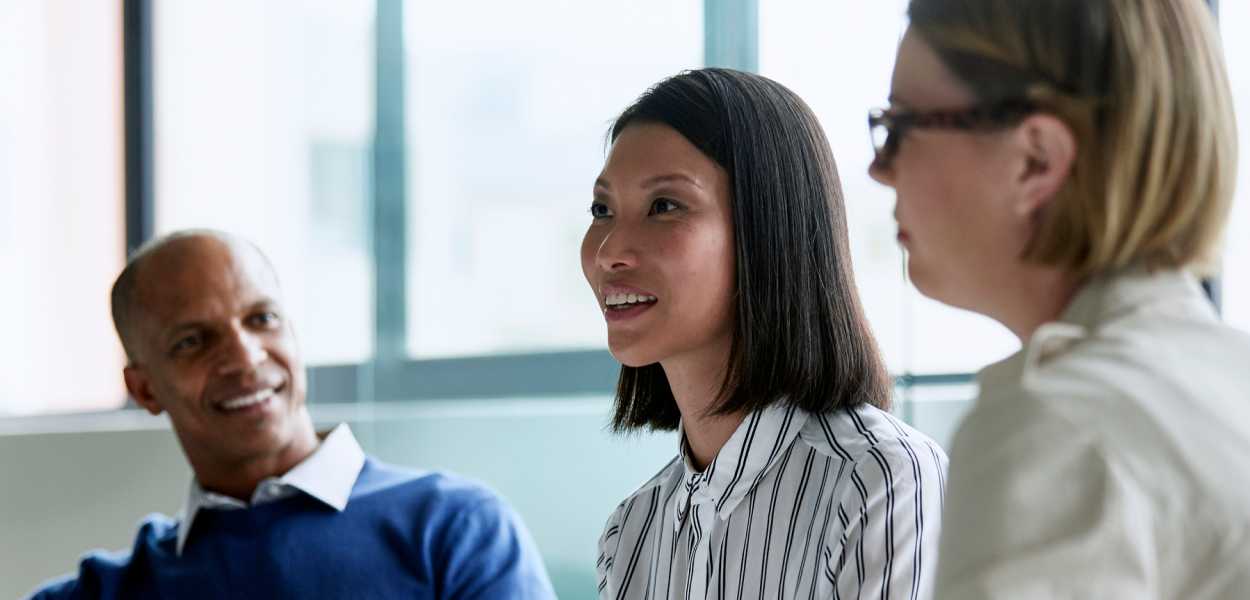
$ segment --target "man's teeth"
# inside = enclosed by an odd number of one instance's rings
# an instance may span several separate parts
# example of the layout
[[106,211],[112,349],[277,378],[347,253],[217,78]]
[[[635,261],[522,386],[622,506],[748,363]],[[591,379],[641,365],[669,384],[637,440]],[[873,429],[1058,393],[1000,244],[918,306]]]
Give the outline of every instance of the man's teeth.
[[606,296],[605,304],[609,306],[614,306],[630,304],[654,302],[658,299],[653,295],[643,296],[632,294],[615,294]]
[[225,402],[220,405],[224,410],[233,410],[260,403],[268,399],[274,395],[274,389],[269,388],[232,400]]

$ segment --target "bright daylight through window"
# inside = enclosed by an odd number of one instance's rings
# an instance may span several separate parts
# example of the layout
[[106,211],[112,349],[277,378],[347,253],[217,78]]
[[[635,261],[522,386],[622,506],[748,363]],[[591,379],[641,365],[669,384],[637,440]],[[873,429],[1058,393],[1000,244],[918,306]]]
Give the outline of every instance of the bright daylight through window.
[[[650,85],[666,76],[704,65],[704,2],[697,0],[458,2],[407,0],[403,4],[404,144],[404,349],[411,360],[593,350],[606,358],[605,328],[580,269],[578,248],[587,224],[591,185],[602,164],[610,119]],[[222,228],[255,241],[277,266],[308,365],[369,365],[375,350],[374,151],[377,57],[375,2],[353,0],[153,2],[155,233],[190,227]],[[109,319],[107,291],[123,262],[124,218],[121,3],[73,4],[48,0],[0,4],[0,274],[8,284],[0,302],[0,415],[108,409],[123,405],[122,356]],[[864,120],[869,108],[885,105],[895,47],[906,25],[906,1],[759,0],[759,71],[796,91],[814,108],[832,144],[848,206],[852,253],[866,309],[892,369],[898,375],[970,374],[1018,349],[1017,340],[996,322],[928,300],[906,283],[893,215],[893,193],[865,173],[873,154]],[[1224,316],[1233,325],[1250,330],[1250,152],[1242,150],[1241,183],[1228,236],[1221,290]],[[1250,4],[1227,2],[1219,10],[1243,142],[1250,128],[1250,41],[1235,33],[1250,23]]]

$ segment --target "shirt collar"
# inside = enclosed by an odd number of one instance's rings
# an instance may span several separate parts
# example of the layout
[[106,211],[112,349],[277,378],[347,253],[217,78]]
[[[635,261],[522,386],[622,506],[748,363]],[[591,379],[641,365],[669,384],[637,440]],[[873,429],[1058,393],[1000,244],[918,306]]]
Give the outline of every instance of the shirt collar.
[[1191,271],[1180,269],[1149,269],[1141,265],[1093,278],[1079,290],[1058,321],[1046,323],[1037,329],[1019,352],[984,369],[978,379],[984,398],[992,391],[1000,388],[1011,389],[1022,385],[1027,388],[1033,386],[1040,367],[1091,335],[1096,335],[1099,328],[1121,316],[1150,305],[1157,305],[1169,311],[1180,311],[1205,319],[1218,320],[1213,308],[1203,295],[1198,281]]
[[690,505],[712,503],[721,519],[727,518],[742,499],[750,493],[771,468],[785,453],[801,430],[808,417],[806,413],[792,406],[774,405],[750,414],[740,425],[704,471],[699,472],[694,469],[683,427],[679,450],[684,466],[683,487],[677,495],[675,528],[679,530]]
[[1143,306],[1163,301],[1192,299],[1199,301],[1204,312],[1215,319],[1214,308],[1204,300],[1198,279],[1189,270],[1163,269],[1150,270],[1143,266],[1133,266],[1114,274],[1097,277],[1086,283],[1069,304],[1060,321],[1093,330],[1100,324]]
[[[257,487],[250,505],[264,504],[285,498],[297,491],[302,492],[341,512],[346,508],[350,495],[365,461],[365,455],[346,423],[341,423],[326,435],[314,452],[282,476],[266,478]],[[176,551],[177,555],[181,555],[196,516],[204,509],[228,510],[249,508],[249,503],[203,489],[193,476],[181,511]]]

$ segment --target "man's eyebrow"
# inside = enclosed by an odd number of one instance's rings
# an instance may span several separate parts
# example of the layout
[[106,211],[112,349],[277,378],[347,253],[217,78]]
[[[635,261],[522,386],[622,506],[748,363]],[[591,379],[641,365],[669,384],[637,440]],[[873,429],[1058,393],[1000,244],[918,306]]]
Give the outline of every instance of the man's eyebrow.
[[684,173],[675,173],[654,177],[645,181],[640,187],[647,188],[655,187],[662,184],[677,181],[685,181],[701,189],[704,187],[693,178]]
[[206,327],[206,322],[199,320],[196,320],[179,323],[168,329],[166,334],[163,336],[167,341],[171,341],[183,332],[189,330],[200,329]]
[[[209,325],[207,321],[197,319],[181,322],[169,328],[166,337],[173,337],[184,330],[205,328]],[[280,306],[275,298],[266,297],[252,303],[247,309],[248,314],[263,309],[274,309]]]

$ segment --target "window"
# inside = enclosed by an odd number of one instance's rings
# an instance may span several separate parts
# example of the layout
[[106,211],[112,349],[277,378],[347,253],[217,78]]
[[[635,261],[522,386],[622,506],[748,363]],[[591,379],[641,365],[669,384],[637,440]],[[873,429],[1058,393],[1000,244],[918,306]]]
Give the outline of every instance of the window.
[[1219,6],[1225,60],[1228,67],[1240,135],[1240,160],[1238,186],[1227,231],[1223,267],[1222,289],[1224,318],[1231,325],[1250,332],[1250,41],[1241,30],[1250,22],[1250,4],[1243,2],[1223,2]]
[[[319,401],[409,397],[499,396],[513,394],[526,372],[536,393],[609,392],[614,364],[604,350],[604,327],[580,272],[578,256],[592,180],[601,166],[609,121],[648,86],[685,68],[699,67],[712,29],[704,9],[730,7],[696,0],[623,2],[402,0],[404,197],[403,356],[399,367],[374,366],[378,280],[375,231],[376,3],[355,0],[154,2],[155,229],[158,234],[185,227],[219,227],[253,240],[273,259],[283,281]],[[45,0],[0,7],[0,195],[0,270],[23,290],[0,298],[0,335],[13,341],[0,350],[6,377],[0,377],[0,414],[119,407],[125,394],[117,373],[124,361],[108,318],[107,290],[123,261],[120,2],[70,8],[63,0]],[[767,0],[758,6],[759,71],[794,89],[812,105],[830,137],[847,197],[853,254],[867,311],[894,372],[905,375],[969,374],[1017,349],[1015,337],[991,320],[926,299],[906,282],[892,214],[893,194],[866,176],[871,150],[864,121],[867,108],[884,104],[895,47],[905,25],[905,2],[831,3],[814,0]],[[1223,277],[1223,308],[1228,322],[1250,330],[1250,211],[1244,184],[1231,220]],[[1250,106],[1250,54],[1243,39],[1228,35],[1226,54],[1240,113]],[[1222,28],[1250,21],[1244,5],[1225,5]],[[585,382],[556,389],[585,372]]]
[[897,45],[906,27],[906,0],[879,2],[826,2],[818,0],[773,0],[760,3],[760,72],[791,88],[808,102],[820,120],[833,149],[847,205],[852,254],[858,286],[875,333],[893,373],[921,375],[971,373],[1018,350],[1020,342],[1006,328],[984,316],[947,306],[921,295],[905,279],[905,263],[896,239],[897,225],[893,217],[894,191],[872,180],[866,172],[874,156],[865,119],[870,108],[886,105]]
[[374,126],[374,3],[351,0],[282,1],[225,0],[210,2],[154,2],[155,212],[157,235],[194,226],[230,231],[256,243],[269,256],[281,278],[288,310],[293,316],[306,364],[360,363],[371,359],[373,344],[373,266],[368,224],[370,151]]
[[605,131],[614,117],[655,81],[702,64],[702,2],[698,0],[645,0],[610,2],[472,0],[463,2],[411,0],[405,4],[408,93],[408,353],[423,358],[557,350],[606,348],[606,329],[580,267],[579,247],[589,221],[587,211],[593,182],[603,164]]
[[122,153],[121,19],[120,2],[30,1],[0,3],[0,280],[5,282],[0,304],[0,415],[115,408],[123,404],[124,391],[119,373],[125,361],[110,322],[108,291],[124,260]]

